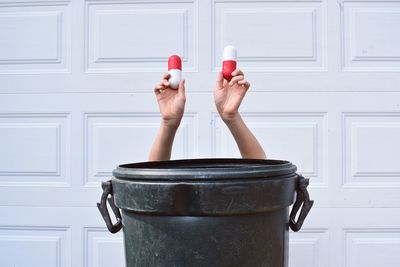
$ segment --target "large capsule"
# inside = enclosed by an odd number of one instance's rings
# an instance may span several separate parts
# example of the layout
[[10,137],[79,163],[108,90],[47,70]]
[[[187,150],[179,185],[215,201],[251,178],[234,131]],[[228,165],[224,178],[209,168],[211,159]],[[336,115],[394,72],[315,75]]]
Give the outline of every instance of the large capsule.
[[232,72],[236,69],[237,65],[236,58],[237,60],[237,52],[235,47],[231,45],[224,47],[223,59],[222,66],[222,70],[223,76],[226,80],[230,81],[232,78]]
[[177,89],[181,80],[181,75],[182,65],[181,58],[177,55],[171,55],[168,60],[168,72],[170,75],[169,81],[171,89],[172,88]]

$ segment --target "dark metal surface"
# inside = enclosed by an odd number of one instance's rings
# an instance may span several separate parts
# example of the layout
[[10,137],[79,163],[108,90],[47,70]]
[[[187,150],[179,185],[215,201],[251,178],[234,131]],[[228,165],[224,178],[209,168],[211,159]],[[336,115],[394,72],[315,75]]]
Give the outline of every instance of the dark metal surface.
[[[102,182],[103,194],[102,192],[101,202],[96,204],[105,222],[108,229],[111,233],[117,233],[122,228],[122,224],[121,215],[119,209],[115,206],[114,199],[113,190],[112,186],[111,181],[106,181],[108,182]],[[117,220],[118,221],[114,224],[112,223],[110,215],[108,211],[106,202],[107,200],[109,204],[114,213],[115,216]],[[110,198],[107,197],[110,195]]]
[[[296,232],[300,230],[305,219],[313,205],[314,201],[309,199],[309,194],[307,190],[307,186],[309,185],[309,179],[305,179],[303,176],[299,175],[297,187],[296,185],[296,194],[297,192],[296,200],[292,208],[292,210],[290,214],[290,219],[289,224],[291,229]],[[302,205],[302,208],[297,221],[295,220],[297,213],[299,210]]]
[[118,166],[113,172],[113,176],[119,179],[136,180],[178,180],[182,181],[223,180],[258,178],[263,178],[280,176],[288,174],[292,174],[296,172],[296,166],[287,161],[279,160],[238,159],[232,158],[207,158],[203,159],[196,159],[161,161],[145,162],[126,164]]
[[[237,266],[262,267],[288,267],[288,226],[294,231],[299,231],[313,204],[308,195],[307,188],[309,181],[296,173],[296,166],[286,161],[268,160],[220,159],[195,159],[159,162],[147,162],[121,165],[113,172],[114,176],[111,180],[102,184],[104,193],[98,207],[110,232],[114,233],[120,230],[123,224],[126,262],[128,267],[157,266],[164,267],[182,266],[233,267]],[[106,198],[118,220],[113,226],[106,205]],[[293,203],[295,194],[296,199],[289,217],[289,206]],[[119,213],[118,208],[122,209],[122,221]],[[300,213],[296,222],[296,216],[300,209]]]
[[127,267],[288,267],[288,226],[287,222],[288,214],[287,208],[269,212],[252,214],[245,214],[238,216],[168,216],[139,214],[123,210],[125,252]]
[[185,181],[136,181],[120,179],[117,177],[112,177],[112,183],[115,194],[115,203],[119,208],[137,212],[141,212],[170,215],[188,215],[192,216],[211,215],[230,215],[237,214],[258,213],[290,206],[294,200],[297,177],[296,173],[275,178],[239,179],[223,180],[202,180],[201,182]]

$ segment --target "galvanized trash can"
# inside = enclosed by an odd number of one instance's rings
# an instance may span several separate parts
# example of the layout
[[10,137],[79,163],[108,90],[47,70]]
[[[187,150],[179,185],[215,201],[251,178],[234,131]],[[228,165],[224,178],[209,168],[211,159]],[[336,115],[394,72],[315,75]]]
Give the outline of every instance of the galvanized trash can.
[[[197,267],[288,267],[288,231],[289,227],[294,231],[298,231],[313,204],[308,195],[307,188],[309,181],[296,173],[297,167],[288,161],[276,160],[229,159],[215,159],[215,158],[136,163],[121,165],[114,170],[112,180],[102,183],[103,191],[101,202],[97,204],[110,232],[116,233],[123,227],[126,261],[128,267],[184,266]],[[118,221],[113,225],[106,205],[107,200]],[[292,210],[289,216],[289,206],[294,203]],[[301,210],[297,220],[295,215]]]

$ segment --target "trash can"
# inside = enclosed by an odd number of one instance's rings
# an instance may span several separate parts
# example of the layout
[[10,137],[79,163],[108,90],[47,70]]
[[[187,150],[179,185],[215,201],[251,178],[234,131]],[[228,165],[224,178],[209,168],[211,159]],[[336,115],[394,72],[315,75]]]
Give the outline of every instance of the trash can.
[[[102,183],[103,191],[101,202],[97,204],[110,232],[116,233],[123,227],[126,262],[128,267],[154,267],[158,266],[173,267],[201,267],[288,267],[288,232],[289,227],[294,231],[298,231],[313,204],[308,195],[307,188],[309,180],[296,173],[297,167],[288,161],[278,160],[229,159],[217,159],[213,158],[134,163],[121,165],[114,170],[112,180]],[[114,225],[107,208],[107,201],[117,218]],[[289,206],[293,204],[292,210],[289,216]]]

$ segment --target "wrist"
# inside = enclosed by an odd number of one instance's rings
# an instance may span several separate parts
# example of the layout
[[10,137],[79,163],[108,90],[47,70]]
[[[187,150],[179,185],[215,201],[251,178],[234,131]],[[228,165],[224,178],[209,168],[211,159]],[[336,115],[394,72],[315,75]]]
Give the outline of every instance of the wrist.
[[224,114],[222,113],[220,114],[221,118],[228,126],[232,124],[234,124],[240,121],[241,120],[241,116],[240,116],[239,112],[235,112],[235,113]]
[[167,130],[175,130],[175,132],[178,128],[180,124],[181,120],[182,119],[174,120],[170,120],[172,119],[167,120],[163,119],[161,122],[161,127],[166,129]]

